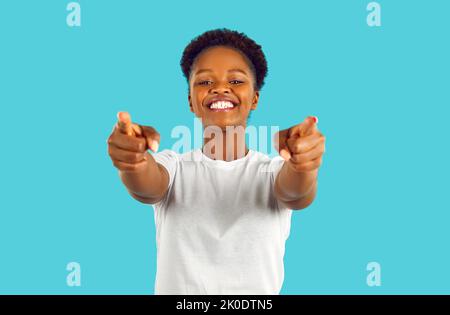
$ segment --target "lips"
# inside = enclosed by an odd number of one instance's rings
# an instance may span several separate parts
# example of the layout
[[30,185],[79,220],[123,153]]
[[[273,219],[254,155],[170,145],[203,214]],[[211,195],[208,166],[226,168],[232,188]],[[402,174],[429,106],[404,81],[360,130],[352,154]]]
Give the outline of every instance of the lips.
[[209,108],[210,111],[217,112],[228,112],[233,110],[237,107],[230,102],[226,101],[220,101],[218,102],[213,102]]
[[239,103],[231,98],[222,96],[217,96],[215,97],[214,97],[205,102],[205,106],[209,107],[208,108],[215,102],[219,102],[221,101],[226,102],[230,102],[235,106],[239,105],[237,104]]

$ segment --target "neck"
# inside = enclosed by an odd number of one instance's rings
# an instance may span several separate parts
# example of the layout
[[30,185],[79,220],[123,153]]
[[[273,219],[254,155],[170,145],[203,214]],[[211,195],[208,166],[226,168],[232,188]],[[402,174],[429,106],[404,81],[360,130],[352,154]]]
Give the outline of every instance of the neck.
[[203,148],[202,149],[203,153],[210,158],[216,160],[231,161],[245,157],[247,154],[249,149],[247,147],[245,139],[245,126],[229,126],[222,128],[215,126],[213,127],[209,126],[204,128]]

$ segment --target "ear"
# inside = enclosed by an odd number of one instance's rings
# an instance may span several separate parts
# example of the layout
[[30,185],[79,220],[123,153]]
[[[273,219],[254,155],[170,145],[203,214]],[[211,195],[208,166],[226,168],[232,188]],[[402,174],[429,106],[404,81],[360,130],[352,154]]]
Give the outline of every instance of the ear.
[[255,93],[253,97],[251,108],[251,110],[255,110],[257,107],[258,102],[259,98],[259,91],[255,91]]

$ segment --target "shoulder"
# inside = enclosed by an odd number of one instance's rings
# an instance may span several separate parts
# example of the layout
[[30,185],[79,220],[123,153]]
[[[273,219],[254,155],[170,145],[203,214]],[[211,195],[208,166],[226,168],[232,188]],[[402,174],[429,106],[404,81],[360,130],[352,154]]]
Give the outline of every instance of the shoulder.
[[270,178],[273,183],[276,176],[281,169],[284,164],[284,159],[280,156],[270,156],[264,153],[258,151],[254,151],[250,159],[253,165],[256,165],[255,170],[257,170],[258,174],[264,174],[264,177],[268,179]]
[[186,161],[191,159],[191,157],[195,155],[193,151],[195,150],[184,153],[179,153],[173,150],[169,149],[165,149],[163,150],[152,154],[155,158],[158,157],[176,160],[179,161]]
[[252,160],[257,162],[260,164],[269,171],[274,171],[278,168],[283,165],[284,161],[284,160],[281,156],[277,155],[273,156],[270,156],[264,153],[257,151],[253,151],[253,153]]
[[164,149],[156,153],[152,153],[152,154],[155,158],[158,157],[163,157],[167,158],[178,159],[180,154],[172,150],[168,149]]
[[169,163],[177,163],[175,164],[186,162],[195,161],[199,159],[198,153],[197,151],[199,150],[192,150],[184,153],[180,153],[170,149],[165,149],[161,151],[153,154],[152,154],[156,161],[162,164]]

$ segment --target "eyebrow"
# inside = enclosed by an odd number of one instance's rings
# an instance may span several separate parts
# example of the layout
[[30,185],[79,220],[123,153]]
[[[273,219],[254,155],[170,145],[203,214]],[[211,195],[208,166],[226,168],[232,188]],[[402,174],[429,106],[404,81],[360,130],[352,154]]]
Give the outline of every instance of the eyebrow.
[[[244,70],[235,68],[236,69],[229,69],[228,72],[239,72],[245,74],[243,75],[247,75],[247,74]],[[202,69],[198,70],[195,74],[197,75],[204,72],[212,72],[212,69]]]

